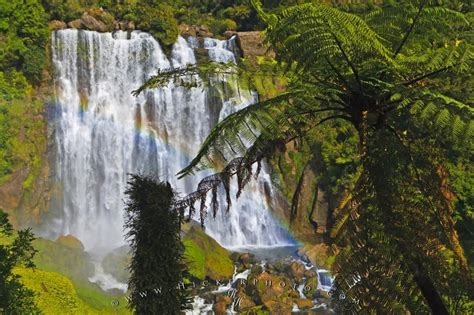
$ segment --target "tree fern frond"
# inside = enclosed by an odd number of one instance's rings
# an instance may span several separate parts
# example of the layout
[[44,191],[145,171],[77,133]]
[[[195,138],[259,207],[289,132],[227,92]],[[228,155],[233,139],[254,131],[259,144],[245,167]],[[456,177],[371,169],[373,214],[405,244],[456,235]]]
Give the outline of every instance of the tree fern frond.
[[[251,139],[254,133],[248,133],[248,125],[255,126],[255,131],[272,133],[269,129],[274,130],[270,127],[274,124],[274,119],[268,115],[272,108],[275,110],[280,107],[291,98],[301,93],[297,91],[293,91],[288,93],[284,93],[274,98],[248,106],[228,116],[214,127],[203,143],[198,153],[188,166],[177,174],[181,177],[191,174],[195,171],[207,168],[208,164],[203,164],[204,159],[214,156],[214,149],[218,148],[226,147],[226,143],[222,144],[224,138],[227,142],[232,141],[231,146],[239,147],[241,145],[233,141],[237,135],[241,134],[242,130],[246,130],[245,137]],[[229,156],[235,156],[233,153]]]

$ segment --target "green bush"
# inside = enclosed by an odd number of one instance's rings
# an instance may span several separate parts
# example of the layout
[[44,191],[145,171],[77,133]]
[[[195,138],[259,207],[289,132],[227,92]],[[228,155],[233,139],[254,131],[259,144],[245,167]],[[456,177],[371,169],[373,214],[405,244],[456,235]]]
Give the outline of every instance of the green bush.
[[2,47],[0,51],[0,71],[8,73],[14,70],[23,72],[31,83],[38,83],[41,77],[42,70],[45,60],[44,48],[47,42],[49,34],[47,26],[47,16],[40,2],[36,0],[0,0],[0,39]]
[[177,21],[174,17],[174,8],[165,4],[159,4],[155,6],[149,6],[141,4],[137,6],[134,14],[129,16],[136,24],[139,29],[150,32],[159,42],[166,46],[174,44],[179,34]]
[[234,21],[230,19],[222,19],[224,20],[218,19],[213,19],[210,23],[210,28],[213,34],[222,34],[226,31],[233,31],[237,29],[237,23]]

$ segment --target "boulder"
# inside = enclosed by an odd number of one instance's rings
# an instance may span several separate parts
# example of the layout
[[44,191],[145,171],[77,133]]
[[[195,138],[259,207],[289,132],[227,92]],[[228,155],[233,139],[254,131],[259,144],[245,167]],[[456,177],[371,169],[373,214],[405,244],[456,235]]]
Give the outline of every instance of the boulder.
[[110,13],[101,8],[93,8],[88,10],[84,13],[82,19],[86,15],[93,17],[95,20],[103,24],[107,30],[108,31],[112,31],[113,29],[114,24],[115,20],[113,15]]
[[291,282],[287,277],[274,275],[267,272],[263,272],[255,277],[249,275],[248,283],[246,290],[248,295],[252,296],[259,305],[262,304],[266,307],[271,314],[290,314],[292,307],[294,298],[299,296],[299,293],[293,289]]
[[288,272],[289,276],[294,278],[298,280],[298,281],[302,279],[304,275],[305,271],[305,267],[301,262],[295,261],[291,263],[288,269]]
[[113,250],[105,256],[102,262],[102,266],[105,272],[110,274],[119,281],[123,283],[127,283],[130,275],[128,268],[131,261],[131,256],[129,252],[129,247],[126,245],[120,247]]
[[248,32],[237,32],[239,45],[243,55],[246,59],[247,57],[254,58],[258,56],[266,56],[275,57],[275,55],[270,49],[269,51],[269,46],[264,43],[264,38],[261,33],[262,32],[256,31],[252,31]]
[[78,240],[71,236],[58,238],[58,241],[54,241],[38,238],[32,244],[38,251],[33,260],[37,267],[44,270],[58,272],[69,277],[74,281],[88,282],[88,278],[93,276],[94,267],[91,261],[89,254],[83,250],[83,246]]
[[67,28],[67,24],[63,21],[57,20],[53,20],[48,23],[48,25],[49,29],[53,31],[55,30],[59,30]]
[[234,36],[238,34],[237,31],[227,30],[229,31],[225,31],[224,34],[225,38],[229,39]]
[[81,19],[78,19],[71,21],[68,23],[68,25],[69,28],[78,29],[82,29],[83,27],[83,23]]
[[81,19],[82,23],[84,29],[96,31],[101,32],[106,32],[108,31],[108,27],[102,22],[96,19],[92,16],[87,14],[87,12],[85,12],[82,17]]
[[297,305],[300,310],[306,310],[312,308],[313,306],[314,305],[312,300],[308,299],[297,299],[296,302]]
[[318,243],[320,244],[307,244],[303,246],[303,247],[299,249],[299,254],[301,255],[303,254],[307,256],[311,262],[319,268],[329,268],[327,261],[327,259],[329,255],[329,246],[323,243]]
[[293,303],[291,303],[291,301],[286,300],[276,301],[272,300],[265,303],[266,308],[269,310],[270,314],[279,315],[284,315],[291,314],[291,312],[293,307]]
[[250,253],[244,253],[239,256],[239,262],[245,265],[247,265],[252,264],[256,262],[255,257],[255,255]]
[[309,279],[310,278],[317,276],[317,272],[315,270],[311,269],[308,270],[307,269],[304,273],[304,276]]
[[227,305],[230,305],[232,302],[232,298],[228,295],[217,295],[215,301],[216,299],[216,303],[223,303]]
[[83,13],[80,19],[73,20],[67,24],[70,28],[90,30],[94,31],[103,32],[109,32],[115,29],[120,29],[120,25],[115,22],[113,15],[107,12],[101,8],[93,8],[95,9],[90,9]]
[[238,296],[238,303],[236,303],[235,307],[238,312],[243,313],[241,312],[246,312],[250,310],[256,306],[255,302],[248,296],[242,293],[241,292]]
[[211,32],[204,31],[202,30],[198,30],[196,33],[197,36],[200,37],[214,37],[214,34]]
[[198,279],[203,280],[207,277],[214,280],[226,280],[231,278],[234,271],[234,267],[233,263],[229,257],[229,252],[212,238],[206,234],[204,232],[201,227],[193,224],[183,229],[183,243],[185,246],[185,253],[184,255],[189,264],[189,271],[191,275]]
[[196,35],[196,28],[192,26],[185,24],[181,24],[177,26],[179,27],[178,28],[179,32],[182,36],[191,36],[195,37]]
[[222,302],[218,302],[213,305],[213,310],[216,315],[222,315],[226,314],[227,309],[227,305],[226,304]]
[[58,237],[59,238],[55,241],[63,245],[74,249],[78,249],[82,251],[84,251],[84,246],[81,241],[72,235],[70,234],[67,235]]
[[234,262],[238,262],[239,258],[241,254],[242,253],[236,252],[232,252],[229,256],[232,261]]
[[307,288],[307,289],[303,291],[304,295],[310,299],[312,299],[318,296],[318,277],[317,275],[313,277],[308,279],[305,284],[305,288]]

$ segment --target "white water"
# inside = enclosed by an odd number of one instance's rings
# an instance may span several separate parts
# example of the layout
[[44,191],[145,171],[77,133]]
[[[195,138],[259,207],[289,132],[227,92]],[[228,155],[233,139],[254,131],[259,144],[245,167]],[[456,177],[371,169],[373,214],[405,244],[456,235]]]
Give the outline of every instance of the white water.
[[[211,99],[209,89],[195,88],[189,90],[171,85],[166,88],[147,91],[136,98],[130,94],[159,69],[177,67],[196,62],[195,49],[198,45],[197,39],[179,39],[172,49],[171,56],[167,57],[154,39],[146,33],[133,32],[129,40],[125,31],[114,34],[72,30],[60,30],[53,34],[52,45],[57,101],[54,124],[54,128],[57,150],[54,173],[58,184],[57,194],[51,210],[51,217],[47,224],[49,238],[70,233],[79,238],[88,250],[98,249],[102,252],[123,245],[123,223],[124,193],[128,174],[139,172],[158,175],[162,180],[168,180],[182,195],[195,189],[199,180],[204,174],[177,180],[175,174],[187,164],[197,151],[204,138],[217,121],[232,112],[255,101],[253,93],[244,91],[232,96],[221,86],[223,81],[213,81],[214,90]],[[238,201],[234,201],[229,215],[220,210],[216,219],[206,218],[207,232],[224,246],[271,246],[291,243],[286,233],[270,213],[263,191],[264,185],[271,191],[269,175],[263,171],[258,182],[251,183]],[[211,59],[218,61],[234,61],[233,42],[205,39],[204,45]],[[228,78],[220,78],[229,81],[230,90],[238,90],[237,84]]]

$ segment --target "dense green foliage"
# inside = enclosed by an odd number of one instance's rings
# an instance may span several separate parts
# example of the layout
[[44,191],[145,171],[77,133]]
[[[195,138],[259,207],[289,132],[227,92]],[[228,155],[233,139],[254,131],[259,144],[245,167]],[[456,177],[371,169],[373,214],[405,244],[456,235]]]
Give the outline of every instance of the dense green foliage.
[[17,236],[13,237],[13,229],[8,220],[7,214],[0,209],[0,237],[9,237],[13,240],[8,244],[4,244],[0,245],[0,309],[2,313],[18,315],[23,314],[41,314],[34,301],[34,292],[26,288],[20,281],[20,276],[13,272],[13,269],[18,266],[23,266],[27,268],[34,268],[35,266],[32,260],[36,252],[30,243],[35,239],[30,229],[17,231]]
[[2,0],[0,3],[0,41],[2,48],[0,52],[0,70],[7,79],[10,76],[16,77],[15,70],[23,73],[26,78],[35,83],[39,82],[43,68],[45,57],[45,52],[44,48],[48,39],[47,18],[46,14],[40,2],[36,0],[19,1],[8,1]]
[[[253,164],[260,164],[262,159],[277,154],[291,141],[309,142],[309,152],[319,154],[312,133],[315,127],[335,121],[336,137],[346,133],[357,136],[358,150],[349,150],[343,160],[356,162],[343,185],[348,192],[336,212],[336,223],[332,232],[337,256],[332,268],[336,275],[335,290],[348,296],[343,306],[352,308],[354,312],[378,312],[401,309],[416,313],[431,310],[440,314],[469,312],[472,283],[469,267],[455,227],[452,190],[446,169],[454,161],[464,164],[462,149],[453,151],[453,146],[472,152],[474,110],[460,80],[452,80],[450,88],[440,87],[440,77],[469,77],[473,58],[469,15],[426,1],[405,1],[400,4],[392,3],[354,14],[320,4],[305,4],[268,15],[255,0],[255,6],[267,24],[267,38],[275,50],[288,78],[285,91],[230,115],[213,129],[194,160],[180,174],[187,175],[210,166],[225,165],[221,171],[202,180],[197,191],[181,200],[180,205],[193,211],[195,202],[206,198],[208,191],[216,200],[217,187],[223,186],[229,200],[229,179],[236,175],[240,190],[250,179]],[[146,86],[157,86],[191,72],[206,74],[210,72],[229,73],[228,65],[212,65],[204,67],[196,66],[164,73],[150,80]],[[235,69],[242,78],[250,70]],[[250,76],[266,75],[252,70]],[[456,159],[447,152],[458,152]]]
[[151,178],[132,175],[126,193],[129,199],[126,207],[125,226],[132,256],[130,266],[131,275],[129,281],[129,287],[130,293],[129,304],[136,314],[177,314],[187,302],[186,291],[179,287],[179,283],[183,280],[186,268],[183,257],[184,248],[180,238],[181,220],[179,213],[173,210],[174,192],[168,183],[158,182]]
[[47,16],[39,1],[34,0],[22,1],[1,1],[0,3],[0,140],[0,185],[8,180],[13,172],[25,166],[29,167],[30,173],[24,183],[25,187],[29,187],[40,166],[41,156],[45,142],[44,123],[40,115],[43,111],[43,105],[33,98],[33,86],[40,82],[45,62],[45,48],[49,34],[47,26]]

